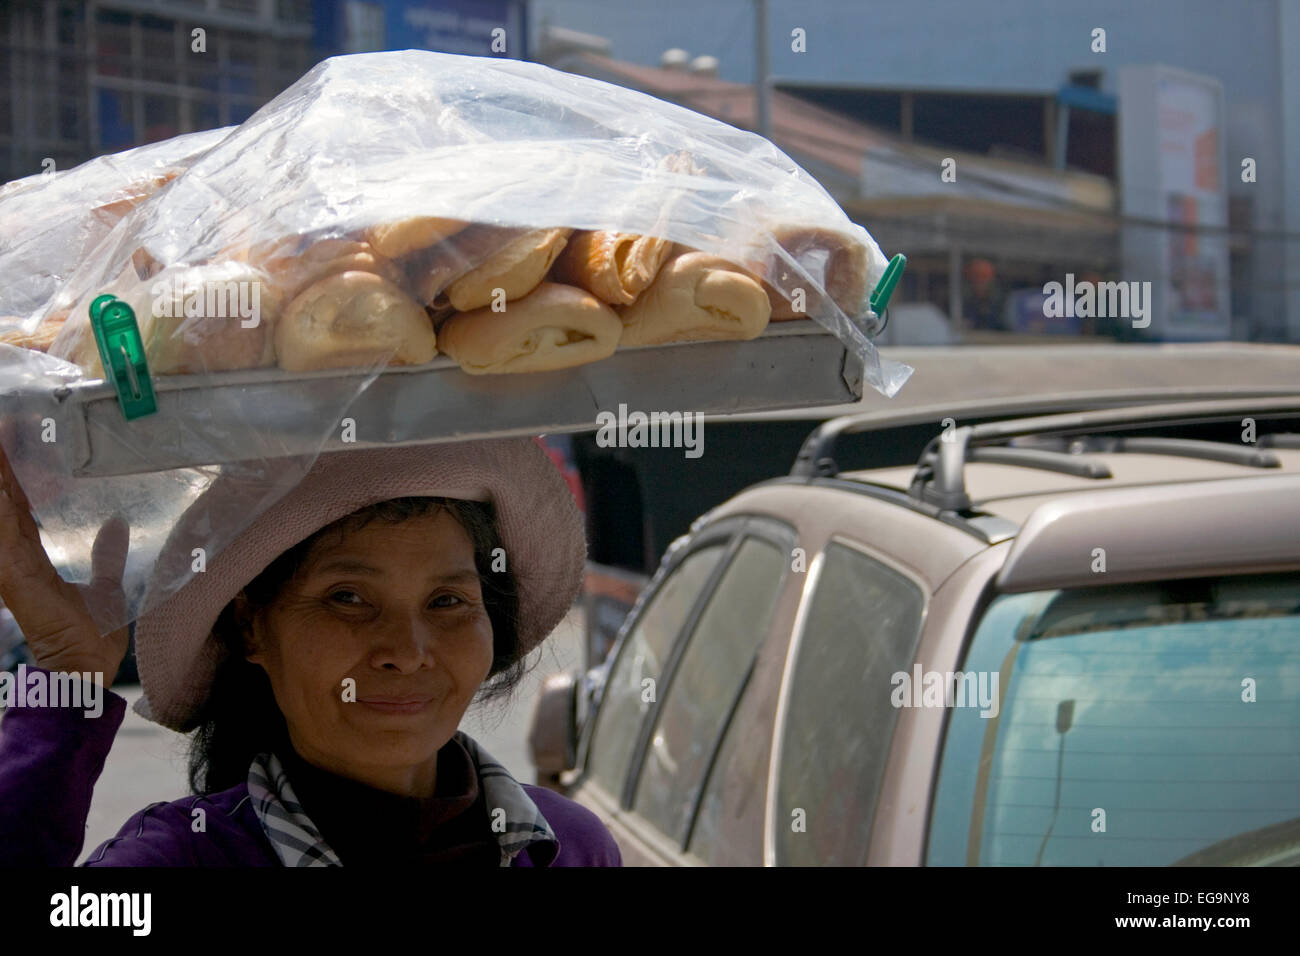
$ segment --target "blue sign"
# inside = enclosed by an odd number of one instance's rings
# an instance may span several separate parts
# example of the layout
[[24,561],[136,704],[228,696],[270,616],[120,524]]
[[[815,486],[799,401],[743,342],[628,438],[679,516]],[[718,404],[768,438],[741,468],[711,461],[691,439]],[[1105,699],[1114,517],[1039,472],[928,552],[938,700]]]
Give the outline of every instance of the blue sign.
[[326,55],[383,50],[424,49],[459,54],[525,59],[527,54],[523,0],[315,0],[313,11],[316,45]]

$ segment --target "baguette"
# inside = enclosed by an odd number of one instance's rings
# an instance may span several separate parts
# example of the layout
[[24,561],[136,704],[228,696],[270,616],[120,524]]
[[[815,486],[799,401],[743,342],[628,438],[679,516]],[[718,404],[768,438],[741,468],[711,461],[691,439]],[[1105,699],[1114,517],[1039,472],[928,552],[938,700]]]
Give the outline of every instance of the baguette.
[[375,252],[390,259],[395,259],[432,246],[465,229],[469,224],[463,220],[437,217],[421,216],[371,227],[366,234],[366,239]]
[[11,326],[0,332],[0,342],[14,346],[42,352],[48,352],[67,319],[67,313],[50,315],[32,332],[27,332],[19,325],[24,320],[19,317],[8,317],[0,318],[0,327]]
[[574,235],[556,262],[551,277],[554,281],[575,285],[585,289],[611,305],[631,305],[655,278],[674,245],[671,240],[625,233],[583,230]]
[[671,342],[713,340],[747,340],[757,337],[767,325],[771,312],[770,302],[760,282],[730,262],[703,252],[683,252],[667,262],[655,280],[632,305],[618,310],[624,327],[619,345],[625,346],[662,344]]
[[434,248],[425,262],[421,263],[417,291],[419,299],[438,313],[453,309],[462,313],[491,305],[497,288],[501,289],[507,302],[525,297],[541,283],[560,254],[573,230],[566,228],[535,230],[505,230],[483,225]]
[[[862,243],[842,233],[818,227],[778,226],[771,231],[778,244],[808,271],[813,281],[822,284],[831,300],[850,317],[859,317],[865,313],[869,270],[868,250]],[[798,273],[778,257],[772,259],[773,281],[760,279],[771,303],[773,321],[805,318],[824,307],[822,296]],[[805,289],[804,309],[797,312],[792,301],[776,289],[776,284]],[[747,264],[750,271],[758,275],[764,271],[762,262],[754,261]]]
[[440,327],[440,348],[470,374],[487,374],[547,371],[581,365],[611,356],[617,347],[622,327],[615,311],[581,288],[545,281],[529,294],[508,304],[502,313],[486,308],[454,315]]
[[130,264],[109,286],[86,296],[73,307],[71,315],[48,352],[80,366],[89,376],[104,378],[104,371],[89,319],[89,305],[101,294],[114,294],[134,311],[151,374],[190,374],[267,367],[274,364],[274,328],[282,300],[267,280],[265,272],[238,261],[211,265],[165,269],[149,279],[141,281]]
[[275,348],[279,367],[291,371],[372,366],[386,359],[389,365],[414,365],[429,362],[437,355],[435,330],[424,310],[397,286],[377,274],[353,271],[328,275],[305,289],[289,303],[275,329]]

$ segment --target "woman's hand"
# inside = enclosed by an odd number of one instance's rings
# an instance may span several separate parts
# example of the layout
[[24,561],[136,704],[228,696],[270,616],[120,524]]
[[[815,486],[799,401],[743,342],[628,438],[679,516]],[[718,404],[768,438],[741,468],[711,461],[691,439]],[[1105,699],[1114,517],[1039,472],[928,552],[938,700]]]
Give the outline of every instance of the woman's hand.
[[4,452],[0,446],[0,596],[14,616],[38,665],[50,671],[101,673],[104,688],[109,688],[128,649],[129,633],[127,626],[102,637],[87,608],[87,597],[98,601],[124,617],[125,601],[121,586],[129,542],[129,527],[116,516],[99,529],[92,551],[92,582],[88,585],[73,585],[61,579],[45,551],[27,499],[16,478]]

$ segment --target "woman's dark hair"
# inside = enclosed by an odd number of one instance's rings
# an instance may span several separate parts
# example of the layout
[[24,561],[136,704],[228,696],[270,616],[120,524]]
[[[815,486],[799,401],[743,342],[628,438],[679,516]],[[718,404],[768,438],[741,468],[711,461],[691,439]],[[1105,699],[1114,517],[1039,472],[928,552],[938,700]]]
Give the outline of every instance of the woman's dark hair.
[[509,697],[525,676],[525,660],[518,635],[519,599],[513,574],[492,569],[494,550],[501,547],[492,504],[437,497],[406,497],[375,503],[333,522],[280,555],[245,588],[242,607],[233,600],[223,609],[212,631],[224,654],[190,743],[189,780],[194,793],[207,794],[227,789],[246,780],[252,761],[259,752],[284,753],[290,745],[285,720],[276,702],[265,669],[244,657],[244,635],[253,616],[270,606],[285,585],[299,571],[312,548],[326,535],[343,535],[376,520],[393,523],[449,511],[466,531],[472,541],[484,602],[493,630],[494,654],[489,676],[475,696],[481,702]]

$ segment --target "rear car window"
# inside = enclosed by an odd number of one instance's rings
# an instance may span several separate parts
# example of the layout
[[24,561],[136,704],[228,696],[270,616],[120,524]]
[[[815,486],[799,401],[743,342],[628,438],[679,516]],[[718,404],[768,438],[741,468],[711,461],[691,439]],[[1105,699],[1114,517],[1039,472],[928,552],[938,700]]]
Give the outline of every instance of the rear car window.
[[765,637],[789,557],[773,545],[750,536],[743,541],[709,599],[666,692],[661,688],[661,709],[646,750],[632,809],[667,835],[684,845],[698,793],[724,730],[724,725],[746,683],[754,658]]
[[897,714],[891,703],[893,673],[910,669],[920,634],[925,595],[912,580],[850,547],[833,542],[827,546],[806,621],[795,653],[780,753],[775,831],[776,861],[779,865],[861,865],[865,860],[877,796]]
[[621,796],[640,726],[647,713],[655,706],[645,693],[645,680],[658,682],[668,655],[715,566],[725,551],[725,543],[701,548],[685,557],[665,579],[634,624],[625,641],[605,686],[588,760],[592,776],[617,798]]
[[927,863],[944,865],[1121,865],[1300,863],[1300,673],[1300,574],[1287,574],[1001,596],[989,606],[975,634],[963,670],[999,675],[999,712],[985,719],[976,708],[953,707],[949,718],[928,842]]

